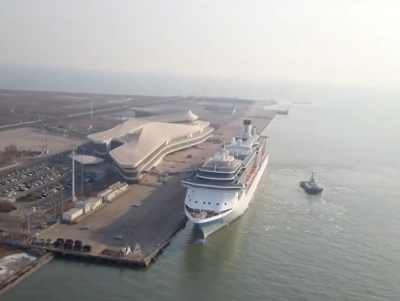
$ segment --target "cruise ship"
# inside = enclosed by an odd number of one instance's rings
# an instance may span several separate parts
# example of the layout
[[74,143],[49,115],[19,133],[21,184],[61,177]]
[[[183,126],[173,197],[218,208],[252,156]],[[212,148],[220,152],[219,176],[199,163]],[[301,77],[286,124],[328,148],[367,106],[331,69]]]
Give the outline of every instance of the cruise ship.
[[196,226],[200,228],[204,239],[211,234],[225,226],[243,214],[248,207],[253,197],[254,193],[267,166],[269,154],[267,145],[268,143],[268,137],[257,133],[256,127],[252,127],[251,120],[244,120],[244,132],[237,137],[233,137],[230,142],[222,146],[220,150],[202,164],[191,178],[180,181],[187,189],[184,206],[185,214]]

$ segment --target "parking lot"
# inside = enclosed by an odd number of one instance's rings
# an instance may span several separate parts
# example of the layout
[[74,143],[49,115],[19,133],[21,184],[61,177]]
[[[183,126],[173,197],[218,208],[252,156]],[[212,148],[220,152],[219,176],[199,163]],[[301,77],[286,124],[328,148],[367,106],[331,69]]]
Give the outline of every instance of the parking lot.
[[38,165],[25,169],[23,169],[18,172],[9,174],[8,177],[0,181],[0,196],[8,198],[15,197],[17,200],[23,198],[33,198],[40,199],[44,197],[39,197],[48,189],[42,189],[40,194],[36,193],[39,189],[54,183],[58,179],[64,174],[54,168],[49,167],[42,164],[43,165]]
[[8,174],[4,179],[0,180],[0,197],[13,197],[17,198],[22,195],[19,192],[19,188],[18,186],[22,181],[27,180],[34,179],[39,173],[43,173],[51,169],[43,164],[37,165]]
[[[72,186],[70,177],[63,182],[60,190],[56,190],[54,194],[52,194],[50,198],[48,197],[41,200],[38,200],[33,203],[31,202],[29,210],[20,210],[19,214],[22,219],[22,222],[25,226],[26,229],[28,225],[28,219],[31,228],[46,228],[57,222],[59,223],[62,213],[72,208],[75,204],[71,202],[71,192]],[[99,182],[84,173],[83,184],[83,193],[85,197],[88,197],[92,191],[96,193],[103,190],[111,184],[111,182]],[[76,196],[78,197],[82,191],[82,180],[79,174],[76,177]]]
[[[48,210],[57,206],[62,202],[70,200],[72,196],[72,186],[71,173],[69,172],[62,175],[56,172],[51,172],[44,181],[43,187],[39,187],[30,194],[25,195],[24,201],[20,199],[16,202],[20,208],[26,208],[25,204],[29,204],[32,213],[38,210]],[[83,191],[85,193],[90,185],[94,182],[94,179],[88,176],[84,175],[83,182],[83,190],[82,189],[82,180],[80,175],[76,175],[75,180],[76,180],[75,187],[77,197],[81,195]]]
[[[59,164],[53,167],[42,164],[40,164],[8,174],[6,178],[0,180],[0,197],[11,198],[15,198],[18,209],[10,214],[13,215],[23,215],[23,210],[28,209],[36,215],[40,214],[40,211],[44,212],[60,203],[64,200],[66,201],[70,199],[72,195],[71,190],[72,190],[71,169],[65,167],[61,168]],[[86,191],[88,186],[94,182],[94,179],[84,173],[82,180],[80,173],[76,173],[75,181],[76,195],[80,196],[82,192]]]

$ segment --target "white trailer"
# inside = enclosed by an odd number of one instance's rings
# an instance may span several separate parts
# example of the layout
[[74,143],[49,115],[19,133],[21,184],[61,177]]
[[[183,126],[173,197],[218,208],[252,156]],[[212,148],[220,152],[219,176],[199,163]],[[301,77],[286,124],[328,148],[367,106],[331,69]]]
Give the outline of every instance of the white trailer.
[[80,201],[75,204],[75,208],[78,208],[83,209],[83,213],[85,214],[89,212],[91,209],[91,204],[87,201]]
[[118,196],[119,194],[118,190],[114,191],[112,191],[112,192],[104,196],[103,200],[108,201],[108,202],[112,200]]
[[63,217],[62,217],[64,221],[70,222],[74,220],[78,217],[83,214],[83,209],[81,208],[73,208],[63,213]]
[[128,184],[124,183],[126,184],[122,185],[119,189],[119,194],[120,194],[127,190],[128,188]]
[[113,190],[114,190],[118,188],[121,184],[119,181],[115,183],[112,185],[108,187]]
[[98,193],[97,196],[98,198],[102,198],[109,193],[112,192],[112,189],[109,188],[103,191]]
[[91,198],[87,200],[88,204],[89,202],[91,206],[91,210],[94,210],[95,209],[102,204],[102,199],[100,198]]

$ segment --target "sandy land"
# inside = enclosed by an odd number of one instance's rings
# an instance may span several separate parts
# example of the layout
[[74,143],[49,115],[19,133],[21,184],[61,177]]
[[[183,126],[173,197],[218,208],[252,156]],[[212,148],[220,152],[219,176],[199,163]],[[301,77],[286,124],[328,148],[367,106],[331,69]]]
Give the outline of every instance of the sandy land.
[[[46,144],[46,137],[45,133],[39,130],[34,129],[30,128],[21,128],[5,131],[0,132],[0,150],[2,150],[7,146],[12,144],[16,145],[18,149],[27,150],[38,151],[45,150]],[[85,142],[85,140],[76,139],[67,137],[52,135],[54,134],[47,134],[47,141],[48,149],[53,153],[58,153],[72,148],[72,146],[77,146]]]

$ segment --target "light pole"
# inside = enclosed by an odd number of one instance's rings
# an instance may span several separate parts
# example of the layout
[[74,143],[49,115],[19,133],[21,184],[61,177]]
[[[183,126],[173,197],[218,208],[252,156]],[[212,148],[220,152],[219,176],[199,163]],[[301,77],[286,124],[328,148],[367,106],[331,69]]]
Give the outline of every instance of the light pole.
[[82,201],[83,199],[83,155],[81,155],[81,189]]
[[63,214],[63,189],[60,191],[62,192],[61,199],[61,217]]
[[72,151],[72,201],[75,202],[75,162],[74,164],[75,160],[75,146]]
[[56,203],[53,198],[53,194],[51,197],[52,197],[52,202],[54,206],[54,219],[56,219]]
[[56,212],[57,213],[56,211],[57,205],[55,201],[53,202],[54,206],[54,220],[55,220],[57,216]]
[[46,136],[45,140],[45,142],[46,140],[45,145],[46,150],[45,148],[46,164],[47,166],[48,162],[48,144],[47,129],[47,124],[45,124],[45,138]]
[[30,219],[29,221],[30,214],[29,209],[27,214],[28,220],[28,234],[30,234]]

